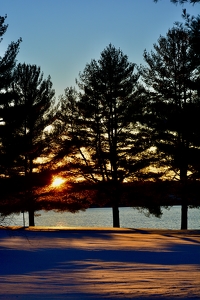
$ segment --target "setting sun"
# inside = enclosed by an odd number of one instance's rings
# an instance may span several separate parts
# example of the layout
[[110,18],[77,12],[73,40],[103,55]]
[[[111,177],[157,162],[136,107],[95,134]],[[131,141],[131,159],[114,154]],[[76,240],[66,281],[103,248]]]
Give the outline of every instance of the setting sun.
[[61,177],[54,177],[54,178],[51,185],[53,187],[58,187],[64,183],[65,181],[65,179]]

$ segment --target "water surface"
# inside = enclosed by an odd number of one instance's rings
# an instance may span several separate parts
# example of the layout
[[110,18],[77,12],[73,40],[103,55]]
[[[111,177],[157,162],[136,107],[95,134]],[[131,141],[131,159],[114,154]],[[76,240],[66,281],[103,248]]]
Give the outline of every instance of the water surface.
[[[52,211],[47,212],[43,211],[39,211],[35,213],[35,226],[52,226],[75,227],[112,227],[112,208],[90,208],[84,211],[80,211],[76,213],[64,212],[63,213]],[[163,214],[161,218],[157,218],[152,215],[148,217],[143,213],[141,213],[138,209],[130,207],[122,208],[119,209],[120,213],[120,227],[125,228],[152,228],[175,229],[180,229],[181,223],[181,206],[175,206],[168,209],[163,209]],[[21,213],[17,215],[14,214],[6,218],[1,224],[8,226],[24,226],[22,225],[28,226],[28,215],[26,212],[24,215]],[[200,209],[188,209],[188,229],[200,229]]]

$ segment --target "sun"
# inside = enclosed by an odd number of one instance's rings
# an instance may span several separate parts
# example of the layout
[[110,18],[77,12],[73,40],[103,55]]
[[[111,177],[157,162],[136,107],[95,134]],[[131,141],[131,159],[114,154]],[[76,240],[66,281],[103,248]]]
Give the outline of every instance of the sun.
[[51,185],[53,187],[58,187],[62,185],[65,181],[65,179],[61,177],[56,177],[58,176],[54,177],[52,182]]

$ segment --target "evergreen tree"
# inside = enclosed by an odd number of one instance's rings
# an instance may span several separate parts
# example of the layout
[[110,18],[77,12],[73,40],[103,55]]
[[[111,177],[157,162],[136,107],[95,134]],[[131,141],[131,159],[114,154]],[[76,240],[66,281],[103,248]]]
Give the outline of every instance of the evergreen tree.
[[[191,16],[184,11],[183,10],[183,15],[182,15],[185,21],[185,28],[187,29],[190,40],[191,49],[193,62],[196,66],[198,69],[200,65],[200,15],[196,16],[198,17]],[[199,81],[197,84],[199,88]]]
[[71,147],[72,154],[71,157],[75,164],[70,166],[75,169],[79,176],[83,175],[85,179],[93,182],[102,184],[102,189],[108,187],[108,191],[113,210],[113,227],[120,227],[119,217],[120,187],[124,180],[133,180],[139,176],[140,171],[146,167],[149,163],[148,159],[145,155],[145,150],[149,148],[149,139],[139,129],[139,122],[143,113],[144,106],[143,99],[143,92],[138,81],[139,75],[134,73],[135,64],[129,62],[127,57],[121,50],[116,48],[110,44],[102,53],[98,61],[92,60],[79,75],[78,85],[81,92],[79,94],[73,89],[66,89],[65,94],[61,100],[61,107],[58,116],[65,128],[66,137],[61,139],[61,157]]
[[[11,42],[7,48],[5,52],[3,57],[0,57],[0,171],[1,175],[5,174],[8,166],[6,163],[7,160],[5,156],[5,146],[4,148],[1,140],[7,138],[7,129],[5,126],[5,120],[7,112],[7,108],[12,105],[13,94],[11,90],[12,83],[14,79],[13,76],[13,72],[16,62],[16,57],[18,53],[21,40],[20,38],[17,42]],[[0,37],[2,37],[6,32],[8,25],[3,24],[5,23],[6,16],[4,17],[0,17]],[[0,42],[4,39],[0,38]]]
[[[183,4],[187,2],[190,2],[192,4],[199,3],[200,1],[200,0],[170,0],[172,3],[176,4],[180,3],[178,4]],[[154,2],[158,2],[158,0],[154,0]]]
[[48,134],[44,131],[46,127],[52,123],[54,112],[53,106],[54,104],[54,96],[55,92],[52,88],[52,83],[50,77],[43,79],[43,73],[41,73],[40,67],[33,65],[29,65],[25,64],[18,64],[14,73],[14,82],[12,86],[13,94],[14,95],[12,105],[7,108],[7,112],[4,120],[7,131],[7,137],[3,141],[3,146],[5,147],[8,158],[13,157],[12,163],[10,166],[8,175],[13,174],[16,176],[24,176],[25,180],[25,188],[29,211],[29,225],[34,227],[34,195],[32,187],[33,181],[33,172],[39,172],[41,163],[41,161],[38,162],[38,158],[43,159],[49,154],[48,151],[49,147],[48,142]]
[[141,68],[141,73],[144,81],[149,90],[149,113],[148,126],[152,128],[153,136],[157,150],[158,150],[160,163],[167,166],[177,174],[180,180],[182,187],[182,208],[181,229],[187,229],[187,185],[188,180],[194,173],[194,166],[199,155],[199,147],[200,143],[199,134],[199,128],[200,124],[199,119],[200,108],[198,94],[192,87],[192,84],[198,80],[199,76],[196,63],[193,58],[193,52],[191,48],[190,36],[185,28],[180,24],[168,31],[166,37],[161,36],[158,41],[158,44],[154,44],[154,52],[148,53],[144,51],[144,58],[147,66]]

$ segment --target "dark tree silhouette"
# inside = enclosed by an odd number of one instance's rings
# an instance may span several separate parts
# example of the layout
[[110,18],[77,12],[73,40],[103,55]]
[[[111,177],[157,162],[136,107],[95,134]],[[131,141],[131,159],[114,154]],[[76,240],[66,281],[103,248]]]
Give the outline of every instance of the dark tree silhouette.
[[[64,127],[59,154],[64,156],[73,142],[73,148],[71,158],[71,171],[73,167],[79,176],[84,176],[84,178],[95,183],[101,183],[101,188],[107,190],[110,195],[113,211],[113,227],[120,227],[119,217],[120,185],[125,179],[134,180],[139,174],[149,163],[144,150],[149,149],[149,139],[139,130],[140,126],[138,121],[140,120],[143,113],[144,106],[141,87],[138,82],[139,75],[134,73],[135,64],[129,62],[127,57],[121,50],[116,48],[110,44],[102,53],[98,61],[92,60],[79,75],[78,85],[81,92],[79,94],[72,88],[66,89],[65,94],[61,99],[61,105],[59,117]],[[65,132],[65,138],[63,138]]]
[[[173,3],[176,4],[180,3],[178,4],[183,4],[187,2],[191,3],[192,4],[199,3],[200,1],[200,0],[169,0]],[[154,2],[158,2],[160,0],[154,0]]]
[[39,172],[41,163],[36,160],[37,158],[44,159],[48,154],[48,134],[44,132],[45,128],[50,125],[53,119],[54,111],[53,107],[54,103],[54,96],[55,92],[52,88],[52,83],[50,77],[44,80],[40,68],[35,65],[18,64],[14,73],[14,81],[12,85],[13,99],[11,105],[6,108],[6,112],[4,115],[5,128],[7,129],[7,135],[3,140],[3,144],[7,158],[10,163],[9,174],[11,176],[24,176],[25,182],[24,188],[28,203],[29,213],[29,225],[34,227],[34,195],[32,187],[33,181],[33,174],[34,170]]
[[[3,125],[5,125],[5,116],[7,107],[9,107],[11,102],[12,102],[13,96],[13,92],[12,94],[11,87],[14,79],[13,76],[13,71],[16,64],[16,57],[18,53],[21,40],[20,38],[17,42],[11,42],[8,47],[3,57],[0,57],[0,172],[1,174],[5,174],[7,167],[5,160],[5,147],[3,147],[2,140],[6,138],[7,134],[7,128]],[[4,24],[5,22],[6,16],[4,17],[0,17],[0,37],[1,37],[5,34],[8,27],[9,26]],[[0,41],[1,42],[3,38],[1,38]]]
[[192,16],[191,16],[184,11],[182,15],[185,21],[185,26],[188,31],[189,37],[190,35],[191,50],[193,53],[193,60],[196,65],[199,65],[200,63],[200,15],[196,16],[198,17]]
[[[1,99],[1,104],[4,103],[3,101],[7,91],[13,79],[12,73],[16,63],[16,57],[18,53],[21,40],[20,38],[17,42],[12,42],[9,44],[7,49],[3,57],[0,57],[0,87],[1,95],[0,93]],[[8,25],[3,24],[5,23],[6,16],[2,18],[0,15],[0,37],[2,37],[6,32]],[[3,38],[0,38],[0,42],[2,42]]]
[[154,46],[155,51],[150,53],[144,52],[144,57],[147,67],[141,67],[141,73],[146,86],[149,87],[149,120],[148,124],[152,129],[154,134],[155,144],[159,152],[159,158],[160,162],[167,166],[177,174],[182,184],[182,210],[181,229],[187,229],[187,180],[195,174],[194,167],[198,160],[200,142],[199,135],[200,121],[199,123],[200,104],[197,91],[192,87],[199,79],[198,65],[194,59],[190,41],[190,36],[187,30],[180,24],[168,31],[166,37],[161,36],[158,41]]

